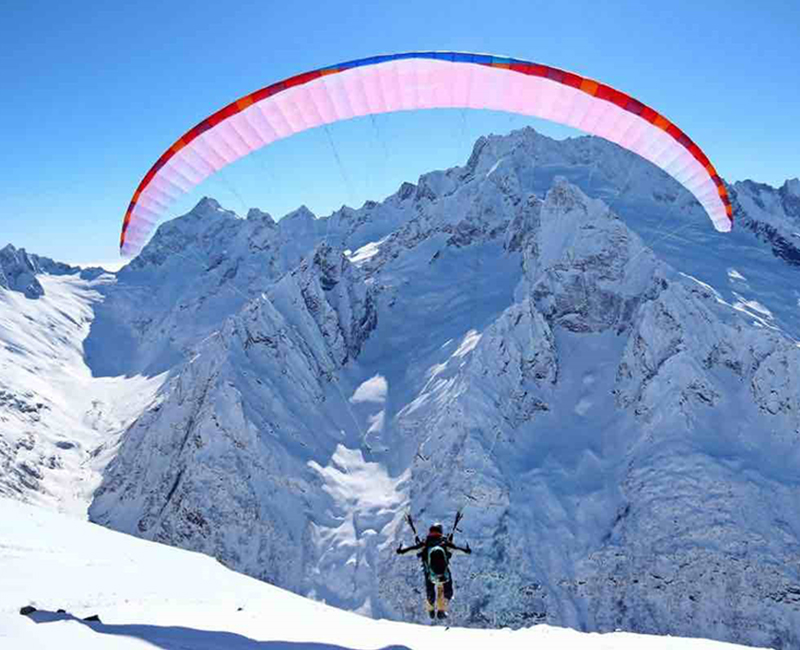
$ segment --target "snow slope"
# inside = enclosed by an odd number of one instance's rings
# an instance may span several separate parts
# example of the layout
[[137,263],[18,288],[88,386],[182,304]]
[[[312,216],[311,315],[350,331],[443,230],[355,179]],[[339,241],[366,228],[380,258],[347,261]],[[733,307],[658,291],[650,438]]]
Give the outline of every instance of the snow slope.
[[[450,646],[482,649],[495,644],[508,648],[599,650],[667,649],[674,650],[721,650],[738,646],[704,640],[649,637],[623,633],[597,635],[544,626],[518,631],[428,627],[385,621],[376,621],[308,600],[226,569],[208,557],[138,539],[0,497],[0,574],[4,578],[0,598],[0,646],[6,650],[33,650],[57,647],[63,650],[118,650],[157,648],[165,650],[268,650],[423,650]],[[32,604],[38,611],[29,616],[20,616],[19,609]],[[97,614],[101,622],[86,623],[80,619]]]
[[[17,289],[0,290],[0,465],[0,494],[9,495],[84,517],[108,455],[103,446],[110,445],[152,398],[160,383],[159,378],[96,378],[85,362],[83,342],[88,335],[96,307],[103,299],[102,292],[115,281],[113,275],[53,265],[48,273],[41,269],[40,258],[30,258],[20,250],[18,267],[35,269],[20,286],[21,273],[15,276]],[[115,341],[107,341],[106,346],[113,348]]]

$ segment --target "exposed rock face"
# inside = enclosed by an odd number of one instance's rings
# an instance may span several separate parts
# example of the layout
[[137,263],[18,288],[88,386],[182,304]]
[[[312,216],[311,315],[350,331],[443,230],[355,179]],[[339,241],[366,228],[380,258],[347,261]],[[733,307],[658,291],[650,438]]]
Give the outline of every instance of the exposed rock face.
[[12,245],[8,245],[0,251],[0,287],[21,292],[28,298],[35,299],[43,295],[44,291],[36,276],[40,271],[35,258],[31,258],[23,249],[16,249]]
[[755,233],[761,240],[769,243],[775,255],[791,265],[800,267],[800,190],[800,179],[790,179],[779,190],[764,184],[747,181],[734,184],[737,212],[743,226]]
[[162,400],[152,406],[129,431],[92,505],[93,518],[156,540],[206,552],[235,567],[263,579],[305,592],[311,583],[305,564],[311,549],[306,514],[309,501],[319,500],[307,463],[329,452],[337,437],[327,424],[326,402],[342,409],[336,374],[356,356],[376,325],[374,298],[355,267],[340,253],[323,244],[305,261],[260,298],[251,301],[200,348],[197,357],[166,388]]
[[82,274],[86,277],[96,277],[105,271],[98,268],[86,269],[85,271],[60,262],[56,262],[51,259],[28,253],[23,249],[18,249],[9,244],[0,250],[0,287],[22,293],[29,299],[36,299],[44,295],[44,289],[36,276],[43,274],[55,275]]

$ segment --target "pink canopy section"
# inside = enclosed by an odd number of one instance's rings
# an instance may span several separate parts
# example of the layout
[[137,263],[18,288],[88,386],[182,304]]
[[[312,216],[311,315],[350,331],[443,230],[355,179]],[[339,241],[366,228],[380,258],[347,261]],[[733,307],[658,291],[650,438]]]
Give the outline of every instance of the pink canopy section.
[[686,187],[703,206],[717,230],[727,232],[732,228],[732,209],[725,186],[703,151],[669,120],[628,95],[606,85],[562,70],[517,59],[466,53],[438,52],[418,52],[371,57],[305,73],[258,90],[228,105],[187,132],[157,160],[137,188],[124,218],[120,242],[121,255],[131,257],[138,253],[159,220],[175,199],[230,163],[280,139],[311,128],[361,116],[399,111],[444,108],[492,109],[551,120],[608,139],[656,164]]

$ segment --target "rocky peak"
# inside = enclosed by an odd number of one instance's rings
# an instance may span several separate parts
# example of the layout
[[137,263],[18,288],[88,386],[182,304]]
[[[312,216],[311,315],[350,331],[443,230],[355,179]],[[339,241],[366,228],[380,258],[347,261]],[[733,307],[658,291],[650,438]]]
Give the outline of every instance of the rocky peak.
[[234,211],[224,209],[214,198],[203,197],[192,210],[181,216],[161,224],[151,239],[138,256],[125,268],[126,272],[162,266],[169,261],[191,249],[193,264],[202,266],[203,254],[225,245],[246,221],[239,218]]
[[794,178],[792,179],[787,179],[782,187],[783,194],[789,195],[800,198],[800,178]]
[[17,249],[10,244],[0,250],[0,287],[23,293],[27,298],[34,299],[44,296],[44,289],[35,276],[41,272],[36,256],[29,256],[24,249]]
[[598,332],[612,327],[623,328],[627,326],[642,293],[650,283],[656,264],[652,254],[635,234],[601,201],[587,197],[580,189],[563,178],[557,178],[538,211],[539,223],[535,230],[536,246],[526,246],[525,266],[532,297],[537,308],[550,323],[577,332]]
[[277,225],[273,217],[268,213],[261,210],[257,208],[251,208],[247,214],[247,221],[257,221],[272,227]]
[[800,179],[794,178],[786,181],[779,191],[782,201],[784,210],[787,216],[791,217],[797,220],[800,227]]
[[187,216],[207,218],[216,216],[222,214],[229,214],[229,211],[224,210],[216,199],[204,196],[198,202],[193,209],[189,212]]
[[306,205],[302,205],[284,216],[280,221],[287,224],[292,223],[306,223],[315,221],[317,218],[311,210]]
[[748,180],[733,184],[732,198],[737,222],[754,233],[757,237],[771,246],[774,255],[793,266],[800,266],[800,236],[797,231],[800,227],[800,196],[798,196],[800,180],[792,179],[786,181],[782,187],[777,189],[763,183],[759,183]]
[[413,183],[407,182],[403,182],[395,195],[399,201],[404,201],[410,198],[414,195],[416,191],[416,187]]

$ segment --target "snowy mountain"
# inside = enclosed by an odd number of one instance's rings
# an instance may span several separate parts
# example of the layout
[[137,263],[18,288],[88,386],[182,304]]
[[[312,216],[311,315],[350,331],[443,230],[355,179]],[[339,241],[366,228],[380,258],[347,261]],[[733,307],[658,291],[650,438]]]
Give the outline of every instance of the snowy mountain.
[[[115,277],[98,269],[82,270],[34,256],[8,246],[0,252],[0,269],[9,286],[0,289],[0,472],[0,495],[10,496],[84,516],[107,457],[102,452],[102,445],[111,443],[131,422],[152,398],[160,380],[143,378],[94,378],[84,359],[83,343],[89,334],[96,309]],[[113,348],[115,341],[108,341],[106,345]]]
[[58,276],[74,274],[79,274],[84,278],[98,277],[104,270],[96,267],[84,270],[32,254],[28,254],[24,249],[18,249],[9,244],[0,250],[0,288],[22,293],[28,298],[35,299],[44,295],[44,289],[38,280],[38,276],[45,274]]
[[771,245],[774,254],[793,266],[800,266],[800,179],[787,180],[782,187],[777,190],[767,185],[747,181],[734,184],[735,196],[741,209],[742,225],[756,233],[758,237]]
[[[657,168],[609,143],[589,137],[558,142],[527,130],[479,139],[466,165],[425,175],[385,200],[318,219],[304,208],[278,221],[256,210],[243,219],[205,198],[190,214],[163,225],[139,257],[115,276],[35,275],[46,291],[38,300],[0,289],[11,321],[2,337],[27,336],[23,357],[32,367],[14,386],[57,372],[48,353],[32,344],[67,325],[46,320],[34,307],[74,302],[85,318],[68,336],[70,355],[60,368],[79,368],[85,379],[66,427],[89,434],[96,453],[80,465],[91,473],[91,519],[121,531],[212,555],[231,568],[328,603],[376,617],[422,620],[422,592],[416,559],[394,555],[398,542],[412,539],[401,518],[409,507],[423,524],[466,508],[463,533],[477,552],[455,559],[456,595],[452,608],[461,624],[483,627],[547,624],[592,631],[623,630],[710,638],[778,648],[798,647],[800,631],[800,579],[796,567],[800,522],[793,502],[800,430],[800,295],[797,268],[782,244],[797,225],[796,180],[777,190],[747,183],[733,186],[739,227],[730,235],[717,234],[692,196]],[[117,412],[103,427],[76,429],[73,422],[104,385]],[[20,482],[18,451],[0,477],[22,499],[34,490]],[[32,394],[57,394],[68,405],[74,396],[55,381]],[[44,470],[37,492],[55,493]],[[11,429],[0,429],[0,441],[17,441]]]
[[[4,588],[0,592],[0,644],[5,649],[121,650],[149,648],[207,650],[365,650],[369,648],[387,650],[427,650],[449,644],[470,649],[498,644],[510,649],[523,648],[593,650],[607,649],[624,650],[645,647],[655,650],[735,650],[735,646],[706,640],[647,637],[628,633],[588,634],[547,626],[517,631],[435,627],[431,628],[388,621],[375,621],[317,603],[225,569],[208,557],[134,538],[0,497],[0,520],[14,522],[14,526],[4,530],[0,546],[0,567]],[[100,620],[86,621],[94,615]]]

